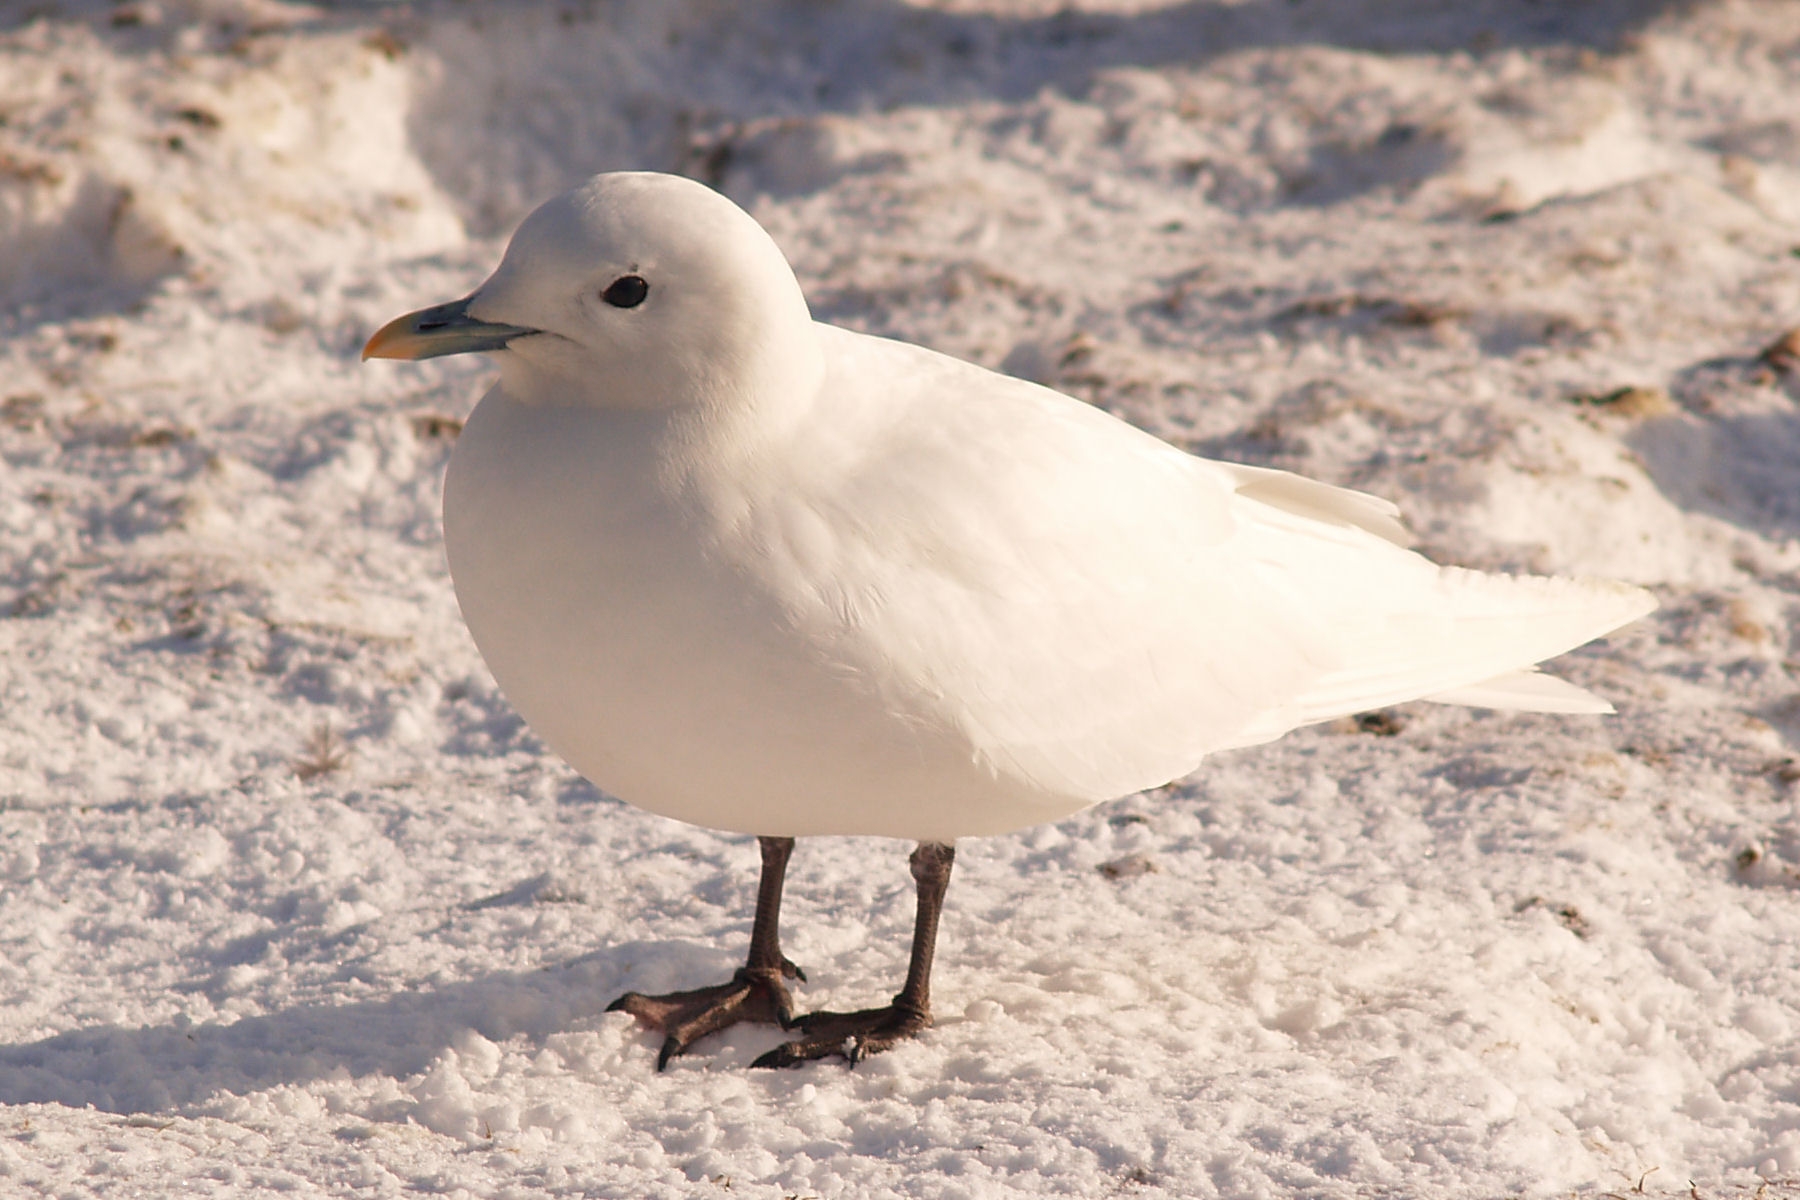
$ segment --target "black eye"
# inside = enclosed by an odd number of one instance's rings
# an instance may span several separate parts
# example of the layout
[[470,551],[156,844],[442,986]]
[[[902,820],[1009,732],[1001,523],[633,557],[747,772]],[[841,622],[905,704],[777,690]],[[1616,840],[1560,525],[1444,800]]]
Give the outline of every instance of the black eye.
[[646,297],[649,289],[647,281],[640,276],[633,274],[628,274],[615,279],[602,293],[602,299],[612,306],[623,308],[631,308],[641,304]]

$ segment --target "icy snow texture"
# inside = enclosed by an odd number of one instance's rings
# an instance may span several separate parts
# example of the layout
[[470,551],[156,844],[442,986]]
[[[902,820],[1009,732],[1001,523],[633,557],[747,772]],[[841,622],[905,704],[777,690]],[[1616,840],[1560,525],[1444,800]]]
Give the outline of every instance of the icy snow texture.
[[[1800,374],[1756,355],[1800,318],[1800,24],[1791,3],[1329,1],[1090,5],[954,2],[291,5],[247,0],[48,3],[0,7],[0,1096],[0,1193],[692,1196],[1477,1196],[1607,1190],[1800,1195],[1800,822],[1794,793],[1800,701],[1789,667],[1800,575]],[[746,1073],[775,1032],[738,1028],[656,1076],[653,1038],[601,1009],[616,992],[712,983],[742,957],[756,855],[750,842],[654,819],[600,796],[546,754],[498,696],[461,628],[442,567],[435,506],[450,437],[492,370],[476,360],[359,368],[354,351],[379,320],[472,286],[530,205],[596,169],[687,170],[745,202],[792,256],[819,315],[1048,381],[1201,452],[1295,470],[1398,500],[1433,555],[1472,566],[1620,575],[1658,590],[1662,613],[1557,668],[1620,705],[1608,721],[1416,708],[1218,757],[1191,781],[1012,837],[965,842],[949,896],[930,1036],[856,1068]],[[810,1006],[879,1002],[902,975],[912,899],[900,843],[818,839],[795,853],[785,931]]]

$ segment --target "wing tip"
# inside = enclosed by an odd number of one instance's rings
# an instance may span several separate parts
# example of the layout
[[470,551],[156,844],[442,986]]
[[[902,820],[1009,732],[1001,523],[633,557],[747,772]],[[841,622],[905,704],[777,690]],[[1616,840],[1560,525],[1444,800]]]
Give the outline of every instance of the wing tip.
[[1605,698],[1560,678],[1533,669],[1508,673],[1473,684],[1432,694],[1422,698],[1433,702],[1494,709],[1556,713],[1576,715],[1610,715],[1616,713],[1614,706]]

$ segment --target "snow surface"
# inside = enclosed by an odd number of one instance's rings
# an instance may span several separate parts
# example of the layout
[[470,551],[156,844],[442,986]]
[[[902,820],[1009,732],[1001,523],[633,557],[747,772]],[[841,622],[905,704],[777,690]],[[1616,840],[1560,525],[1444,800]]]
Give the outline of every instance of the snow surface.
[[[1761,353],[1800,321],[1800,7],[1787,0],[1001,2],[643,0],[311,6],[260,0],[45,0],[0,5],[0,1168],[0,1195],[1497,1196],[1519,1194],[1800,1196],[1800,694],[1790,656],[1800,604],[1800,351]],[[1614,719],[1510,715],[1419,705],[1220,756],[1187,781],[1015,836],[964,842],[948,897],[929,1036],[858,1066],[750,1073],[775,1031],[739,1027],[655,1074],[655,1038],[602,1008],[616,993],[714,983],[742,958],[757,860],[753,842],[647,816],[601,795],[544,752],[489,680],[457,616],[440,553],[437,496],[456,425],[493,374],[480,360],[358,365],[366,333],[396,313],[466,293],[530,206],[596,169],[686,170],[745,202],[790,253],[819,315],[1052,383],[1199,452],[1296,470],[1399,501],[1430,554],[1474,567],[1610,574],[1655,588],[1662,611],[1557,668],[1618,703]],[[809,1007],[879,1003],[902,978],[913,901],[902,843],[818,838],[795,852],[783,930]]]

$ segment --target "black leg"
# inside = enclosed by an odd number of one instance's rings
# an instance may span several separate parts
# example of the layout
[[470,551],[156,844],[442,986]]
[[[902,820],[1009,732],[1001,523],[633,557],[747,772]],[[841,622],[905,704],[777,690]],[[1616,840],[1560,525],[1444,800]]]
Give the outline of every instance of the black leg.
[[909,862],[917,887],[917,913],[908,975],[902,990],[887,1007],[845,1013],[818,1011],[789,1021],[789,1026],[801,1029],[805,1035],[758,1058],[753,1065],[761,1067],[791,1067],[810,1060],[841,1055],[852,1063],[920,1033],[931,1025],[929,986],[939,919],[954,859],[953,844],[923,841],[914,851]]
[[659,1071],[698,1039],[744,1021],[780,1024],[785,1029],[793,1023],[792,1004],[784,981],[788,979],[806,980],[803,972],[781,953],[778,932],[779,914],[786,866],[795,842],[792,838],[759,837],[762,868],[748,960],[728,984],[655,996],[628,992],[609,1005],[607,1011],[625,1011],[666,1035],[656,1063]]

